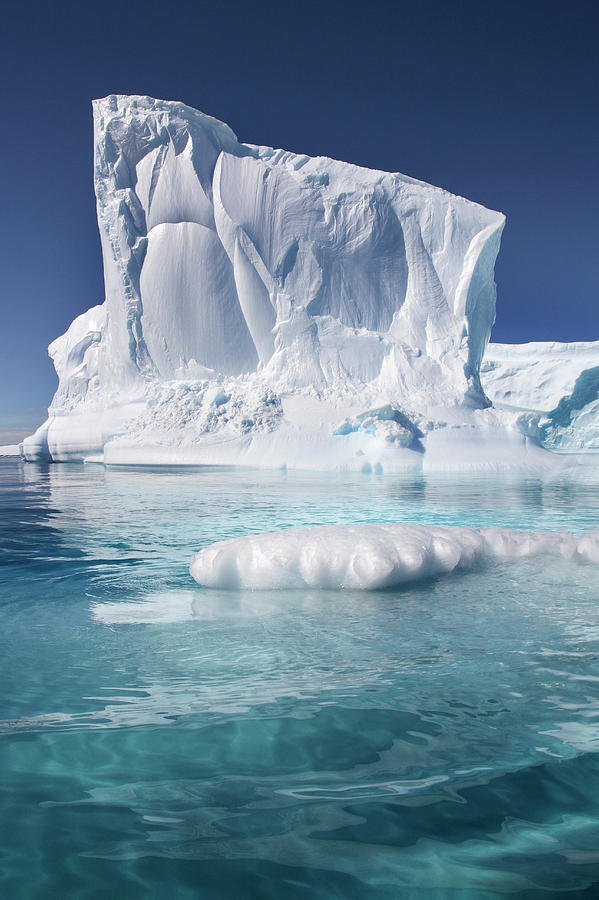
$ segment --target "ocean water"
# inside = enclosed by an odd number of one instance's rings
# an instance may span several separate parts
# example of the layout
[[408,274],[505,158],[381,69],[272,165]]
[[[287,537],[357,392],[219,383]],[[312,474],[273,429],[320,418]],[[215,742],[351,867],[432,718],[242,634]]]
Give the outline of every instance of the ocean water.
[[599,897],[599,569],[555,559],[530,559],[385,592],[218,592],[198,588],[187,573],[190,555],[213,540],[293,525],[393,521],[580,530],[599,526],[599,479],[563,475],[547,479],[515,476],[405,477],[272,472],[220,469],[136,470],[70,465],[43,467],[0,460],[0,887],[5,898],[251,898],[384,900],[388,898]]

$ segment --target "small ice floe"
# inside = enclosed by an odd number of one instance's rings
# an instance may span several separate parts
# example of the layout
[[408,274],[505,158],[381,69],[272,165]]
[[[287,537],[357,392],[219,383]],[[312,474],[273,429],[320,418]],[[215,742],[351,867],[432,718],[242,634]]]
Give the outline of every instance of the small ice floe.
[[547,554],[583,562],[599,563],[599,530],[588,531],[578,537],[568,532],[523,532],[511,529],[403,524],[362,524],[305,527],[247,536],[212,544],[194,555],[189,569],[192,576],[201,586],[224,589],[275,590],[304,588],[370,590],[384,589],[472,568],[494,559],[510,560]]

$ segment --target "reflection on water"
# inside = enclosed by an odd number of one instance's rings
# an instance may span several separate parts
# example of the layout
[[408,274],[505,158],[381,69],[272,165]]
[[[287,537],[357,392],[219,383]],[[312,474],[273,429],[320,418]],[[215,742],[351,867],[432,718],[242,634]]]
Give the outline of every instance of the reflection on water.
[[0,578],[1,652],[0,759],[4,786],[0,814],[10,827],[3,839],[3,875],[8,896],[159,897],[350,898],[544,896],[592,896],[598,882],[599,607],[596,568],[534,558],[386,593],[222,592],[197,589],[187,572],[190,554],[213,540],[284,526],[330,522],[400,521],[581,530],[599,525],[599,486],[590,468],[546,480],[514,477],[412,478],[228,470],[132,471],[76,466],[24,467],[12,461],[0,464]]

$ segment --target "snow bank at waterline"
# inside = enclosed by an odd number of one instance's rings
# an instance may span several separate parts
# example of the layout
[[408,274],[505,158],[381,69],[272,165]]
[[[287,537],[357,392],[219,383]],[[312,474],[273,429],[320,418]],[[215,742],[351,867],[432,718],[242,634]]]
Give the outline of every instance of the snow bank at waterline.
[[568,532],[526,532],[491,527],[478,530],[459,526],[429,526],[410,524],[362,524],[292,528],[273,533],[262,533],[215,543],[194,554],[189,568],[192,576],[201,586],[224,589],[276,590],[300,588],[372,590],[388,588],[445,574],[458,570],[468,570],[492,559],[513,560],[546,554],[585,563],[599,563],[599,530],[589,530],[578,537]]

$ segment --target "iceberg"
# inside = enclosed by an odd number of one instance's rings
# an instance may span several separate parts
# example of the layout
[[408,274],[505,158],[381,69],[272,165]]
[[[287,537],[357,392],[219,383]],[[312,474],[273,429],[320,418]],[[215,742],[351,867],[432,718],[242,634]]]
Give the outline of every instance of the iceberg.
[[481,369],[481,376],[484,388],[496,407],[516,413],[515,424],[524,432],[535,436],[544,447],[553,450],[574,452],[599,450],[599,341],[593,342],[561,343],[556,342],[517,344],[489,344]]
[[19,450],[19,445],[14,444],[12,445],[4,445],[0,446],[0,457],[13,456],[17,457],[20,455]]
[[500,420],[484,414],[490,404],[480,382],[480,368],[495,317],[496,292],[493,271],[505,219],[502,214],[402,174],[370,170],[346,163],[240,142],[228,125],[180,103],[139,96],[114,95],[94,101],[94,178],[105,281],[105,301],[77,318],[49,348],[60,382],[45,423],[20,446],[24,459],[57,461],[95,459],[110,463],[220,463],[376,470],[422,464],[423,456],[434,460],[439,430],[460,431],[465,442],[479,426],[503,437],[517,452],[528,437],[507,435]]
[[492,527],[478,530],[463,526],[440,526],[409,524],[363,524],[302,527],[242,537],[214,543],[194,554],[189,572],[198,584],[208,588],[261,590],[322,589],[378,590],[394,587],[459,571],[466,571],[492,560],[513,560],[544,555],[555,556],[583,563],[599,563],[599,530],[589,530],[578,537],[568,532],[528,532]]

